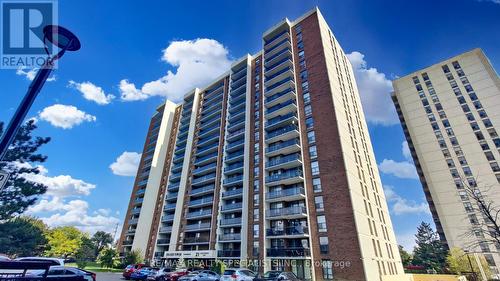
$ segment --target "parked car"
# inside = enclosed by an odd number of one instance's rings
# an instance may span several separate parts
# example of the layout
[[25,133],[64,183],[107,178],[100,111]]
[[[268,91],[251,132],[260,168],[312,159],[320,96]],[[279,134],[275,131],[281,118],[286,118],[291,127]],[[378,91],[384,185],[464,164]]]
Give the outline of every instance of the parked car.
[[258,276],[257,275],[256,273],[250,270],[242,268],[229,268],[224,271],[224,272],[220,279],[220,281],[253,281],[254,278]]
[[[92,272],[72,267],[58,266],[51,266],[47,274],[46,280],[63,281],[96,281],[96,274]],[[26,276],[37,277],[43,277],[44,271],[39,270],[31,272]]]
[[291,272],[279,271],[269,271],[261,275],[260,275],[253,279],[255,281],[300,281],[295,274]]
[[167,279],[163,279],[166,275],[172,271],[170,268],[160,268],[154,275],[148,276],[147,280],[152,281],[158,281],[165,280]]
[[133,280],[148,280],[146,279],[150,276],[154,276],[158,270],[158,268],[146,267],[140,268],[142,269],[137,270],[131,274],[130,278]]
[[179,269],[168,273],[159,280],[161,281],[178,281],[179,278],[188,274],[193,271],[186,269]]
[[178,281],[219,281],[220,279],[220,275],[215,272],[208,270],[203,270],[199,271],[195,271],[188,274],[179,278]]
[[65,266],[64,259],[55,258],[39,257],[22,257],[20,258],[16,258],[15,261],[23,261],[42,262],[50,262],[54,265],[53,266]]
[[131,276],[131,274],[137,270],[140,270],[143,266],[144,268],[145,264],[130,264],[132,265],[128,265],[124,270],[122,276],[127,280],[129,280]]

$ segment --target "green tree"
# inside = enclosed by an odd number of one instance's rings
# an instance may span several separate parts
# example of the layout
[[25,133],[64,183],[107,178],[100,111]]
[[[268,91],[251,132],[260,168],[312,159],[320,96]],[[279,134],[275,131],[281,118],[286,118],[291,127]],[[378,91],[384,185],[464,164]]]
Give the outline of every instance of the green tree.
[[406,251],[404,250],[403,246],[399,245],[398,246],[399,252],[401,257],[403,266],[405,267],[411,264],[412,260],[412,256]]
[[45,224],[40,220],[30,217],[18,217],[0,224],[0,253],[8,254],[9,256],[16,257],[40,255],[44,252],[47,242],[45,235],[47,228]]
[[212,265],[211,270],[221,275],[224,273],[225,269],[225,263],[220,260],[216,260],[214,264]]
[[416,241],[417,246],[415,247],[413,255],[413,264],[423,266],[427,269],[433,269],[438,272],[442,272],[446,265],[446,259],[447,251],[445,246],[440,240],[438,235],[432,228],[429,223],[421,222],[420,226],[417,228]]
[[52,229],[47,236],[48,240],[49,249],[45,252],[45,256],[60,257],[66,258],[71,256],[74,257],[80,247],[82,243],[82,239],[84,235],[81,231],[74,227],[70,226],[64,226]]
[[138,249],[127,252],[125,255],[124,262],[126,265],[139,263],[143,262],[144,258],[141,251]]
[[118,262],[118,253],[115,249],[107,247],[103,249],[102,249],[99,254],[97,260],[98,263],[101,267],[112,268],[116,266]]
[[[446,258],[447,264],[451,272],[459,275],[465,273],[474,272],[479,275],[480,271],[479,266],[474,255],[472,254],[466,254],[462,249],[458,248],[451,248],[448,255]],[[480,255],[479,258],[481,266],[486,275],[489,281],[492,275],[490,268],[484,256]],[[472,268],[470,267],[472,263]]]
[[109,233],[102,231],[97,231],[92,237],[92,241],[94,245],[94,252],[96,257],[104,248],[110,246],[113,242],[114,241],[113,236]]
[[85,234],[82,238],[80,248],[76,251],[75,256],[76,262],[79,268],[85,268],[88,264],[90,262],[95,260],[94,244],[92,240],[86,235]]
[[[6,220],[14,217],[22,213],[37,201],[38,197],[46,192],[47,186],[27,180],[25,174],[39,174],[40,170],[32,164],[42,163],[48,158],[40,154],[36,153],[39,148],[50,141],[50,138],[35,137],[31,136],[33,132],[37,127],[34,120],[30,120],[21,127],[13,143],[5,155],[4,161],[0,162],[0,170],[8,171],[11,175],[5,187],[0,194],[0,221]],[[3,135],[3,123],[0,122],[0,135]]]

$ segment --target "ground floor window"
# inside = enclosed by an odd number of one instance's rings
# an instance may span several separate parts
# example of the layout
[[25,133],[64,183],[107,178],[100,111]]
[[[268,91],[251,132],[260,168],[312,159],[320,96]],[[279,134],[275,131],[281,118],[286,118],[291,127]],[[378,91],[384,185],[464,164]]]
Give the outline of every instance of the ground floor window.
[[333,279],[333,268],[332,261],[330,260],[322,260],[323,278],[324,279]]

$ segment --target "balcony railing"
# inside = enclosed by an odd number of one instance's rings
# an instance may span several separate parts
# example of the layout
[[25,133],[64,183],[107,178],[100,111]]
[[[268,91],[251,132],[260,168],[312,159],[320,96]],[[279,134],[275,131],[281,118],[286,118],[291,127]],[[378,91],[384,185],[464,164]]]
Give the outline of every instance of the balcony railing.
[[310,256],[310,249],[302,248],[268,248],[267,251],[267,256],[270,257],[287,257],[306,256]]
[[275,117],[266,122],[266,128],[280,123],[286,120],[298,119],[297,118],[297,114],[295,112],[291,112],[281,116]]
[[138,222],[138,218],[134,219],[130,219],[128,222],[129,225],[136,225]]
[[131,214],[134,215],[135,214],[139,214],[141,210],[141,208],[135,208],[131,210]]
[[193,172],[193,174],[195,174],[200,173],[204,171],[211,170],[217,167],[217,163],[215,162],[213,163],[212,163],[208,165],[196,168]]
[[293,154],[278,158],[276,158],[267,162],[267,167],[272,167],[287,163],[295,161],[300,161],[301,159],[301,155],[297,153],[298,154]]
[[165,227],[160,227],[159,232],[162,233],[167,233],[172,231],[172,226],[163,226]]
[[216,175],[217,174],[213,173],[211,174],[194,179],[193,178],[192,184],[199,184],[207,181],[214,180],[215,180]]
[[286,106],[293,104],[296,105],[295,101],[293,100],[288,100],[288,101],[278,104],[267,109],[267,114],[269,114],[279,110]]
[[126,240],[122,242],[122,245],[132,245],[133,243],[133,239],[132,241],[130,240]]
[[213,203],[213,197],[206,197],[208,198],[203,198],[195,200],[189,202],[188,206],[193,206],[205,204],[209,203]]
[[224,168],[224,172],[227,172],[237,170],[243,168],[243,163],[235,163],[237,164],[232,164],[227,166],[227,167]]
[[283,173],[271,175],[266,178],[266,182],[268,183],[282,180],[292,178],[298,177],[302,177],[303,175],[302,171],[300,170],[291,170],[293,171],[288,171]]
[[212,210],[203,210],[205,211],[200,211],[187,213],[186,217],[189,218],[194,218],[199,217],[208,216],[212,214]]
[[194,230],[205,229],[209,229],[211,227],[211,223],[201,223],[199,224],[187,224],[185,227],[186,230]]
[[241,234],[239,233],[229,233],[227,234],[222,234],[219,236],[219,240],[224,241],[230,241],[241,240]]
[[283,135],[289,132],[297,131],[298,133],[298,127],[295,125],[288,125],[288,126],[280,128],[281,129],[275,130],[267,134],[266,139],[268,140],[278,136]]
[[226,218],[221,219],[221,224],[222,226],[229,225],[240,225],[242,222],[242,218],[240,217],[238,218]]
[[145,189],[139,189],[138,191],[137,189],[136,195],[140,195],[145,194]]
[[195,165],[202,165],[200,164],[205,162],[203,161],[205,161],[216,158],[218,156],[218,152],[213,152],[215,153],[211,153],[202,157],[196,158]]
[[134,204],[138,204],[143,203],[144,198],[137,198],[134,200]]
[[298,139],[294,139],[286,141],[271,145],[267,148],[266,149],[266,153],[270,153],[281,149],[287,147],[289,147],[295,145],[299,145],[300,147],[300,143]]
[[213,191],[214,189],[214,185],[209,185],[204,187],[193,189],[192,189],[190,194],[193,195],[194,195],[210,191]]
[[222,211],[224,211],[240,209],[242,208],[242,202],[237,202],[239,203],[230,203],[222,206]]
[[289,227],[278,229],[280,228],[271,228],[266,230],[266,235],[269,236],[286,236],[299,235],[303,235],[308,234],[308,228],[305,226],[292,226],[294,227]]
[[219,250],[217,255],[219,256],[217,257],[240,257],[241,253],[240,250]]
[[168,205],[167,203],[164,207],[164,210],[172,210],[176,208],[176,203],[170,203]]
[[157,242],[157,244],[159,244],[163,245],[168,244],[170,243],[170,239],[158,239]]
[[223,192],[222,195],[222,197],[229,197],[237,195],[241,195],[243,193],[243,189],[241,188],[237,188],[239,189],[235,189]]
[[209,243],[209,237],[184,237],[183,242],[185,244],[205,243]]
[[267,213],[267,216],[270,217],[276,217],[292,215],[297,215],[306,214],[306,208],[303,206],[291,206],[293,207],[289,207],[277,209],[269,209]]
[[162,218],[162,222],[164,222],[173,221],[174,217],[174,214],[167,214],[169,215],[164,215]]
[[240,176],[235,176],[227,178],[223,181],[223,184],[230,184],[238,182],[243,180],[243,175],[238,175]]
[[299,195],[305,195],[305,191],[303,187],[294,187],[296,188],[291,188],[280,190],[269,192],[267,194],[267,199],[272,199],[290,196]]

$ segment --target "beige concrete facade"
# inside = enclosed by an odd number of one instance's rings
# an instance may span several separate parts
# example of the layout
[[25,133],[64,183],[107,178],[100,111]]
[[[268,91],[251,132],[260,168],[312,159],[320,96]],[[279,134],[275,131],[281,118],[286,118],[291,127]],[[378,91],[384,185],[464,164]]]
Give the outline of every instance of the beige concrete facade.
[[[459,183],[460,180],[475,181],[480,193],[496,203],[500,203],[500,193],[494,191],[500,187],[500,168],[496,166],[500,158],[500,140],[497,133],[500,128],[500,79],[481,49],[475,49],[393,81],[395,91],[393,97],[428,200],[439,234],[449,247],[471,248],[471,244],[481,241],[481,237],[466,235],[473,228],[480,228],[475,221],[483,222],[483,217],[474,210],[474,202],[468,199]],[[497,270],[500,263],[499,249],[492,244],[472,247],[471,251],[484,253],[493,269]]]

